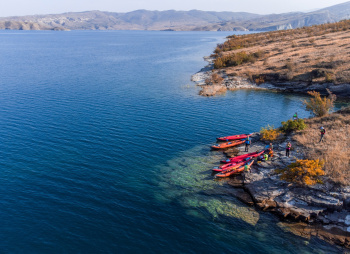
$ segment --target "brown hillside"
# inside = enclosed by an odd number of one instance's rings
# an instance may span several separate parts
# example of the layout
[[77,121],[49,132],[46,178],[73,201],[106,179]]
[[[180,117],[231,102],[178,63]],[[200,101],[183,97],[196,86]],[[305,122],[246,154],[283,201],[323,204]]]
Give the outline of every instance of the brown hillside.
[[[295,142],[297,142],[301,146],[304,153],[308,159],[317,159],[324,160],[325,164],[325,171],[327,176],[335,182],[347,186],[350,184],[350,107],[349,107],[335,113],[321,117],[310,118],[305,121],[308,126],[307,130],[300,131],[293,137]],[[323,142],[319,142],[320,138],[320,127],[323,126],[326,130],[325,138]]]
[[315,82],[325,82],[339,84],[350,83],[350,20],[334,23],[283,31],[278,31],[263,33],[229,37],[225,43],[219,44],[214,53],[216,59],[214,65],[216,69],[225,68],[226,74],[236,76],[235,75],[248,77],[258,84],[267,81],[292,81]]

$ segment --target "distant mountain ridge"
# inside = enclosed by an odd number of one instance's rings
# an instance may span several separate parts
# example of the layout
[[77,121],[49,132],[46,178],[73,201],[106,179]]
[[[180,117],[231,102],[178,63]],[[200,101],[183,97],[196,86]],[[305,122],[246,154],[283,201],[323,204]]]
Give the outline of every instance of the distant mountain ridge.
[[299,27],[315,25],[327,23],[333,23],[342,20],[350,18],[350,2],[340,4],[336,5],[315,11],[306,13],[299,12],[293,13],[276,14],[266,15],[249,20],[240,22],[229,22],[224,25],[229,25],[240,26],[246,28],[247,30],[260,31],[267,31],[288,29],[299,28]]
[[350,19],[350,2],[336,5],[315,11],[306,13],[301,12],[278,14],[264,15],[242,12],[219,12],[192,10],[190,11],[177,11],[173,10],[165,11],[156,11],[140,10],[124,13],[118,13],[98,11],[74,12],[59,14],[37,15],[0,18],[0,29],[33,30],[164,30],[187,31],[264,31],[288,29],[340,21],[341,19]]
[[[138,10],[133,12],[123,13],[117,13],[97,11],[93,11],[74,13],[69,13],[46,15],[41,15],[14,17],[0,18],[0,29],[13,29],[14,25],[19,22],[23,24],[34,23],[38,25],[34,28],[41,29],[82,30],[193,30],[198,27],[227,21],[238,22],[258,17],[258,14],[226,12],[208,12],[195,10],[189,11],[156,11]],[[23,29],[28,28],[25,25]]]

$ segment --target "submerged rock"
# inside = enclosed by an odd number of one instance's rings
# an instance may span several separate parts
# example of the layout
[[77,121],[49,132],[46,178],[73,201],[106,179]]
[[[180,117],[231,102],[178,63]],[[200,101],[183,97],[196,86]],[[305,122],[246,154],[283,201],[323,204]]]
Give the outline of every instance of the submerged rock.
[[224,86],[220,85],[204,85],[206,86],[202,86],[202,90],[199,93],[199,95],[206,96],[213,96],[217,94],[221,94],[226,92],[227,90],[228,89]]
[[[162,202],[177,202],[188,209],[188,214],[198,217],[203,217],[213,219],[228,218],[241,220],[250,225],[256,225],[259,220],[259,212],[254,208],[245,206],[234,197],[241,196],[243,201],[247,203],[253,204],[252,200],[249,201],[247,196],[248,194],[241,189],[234,189],[227,186],[228,179],[221,179],[216,181],[209,175],[211,170],[218,160],[222,159],[222,155],[216,152],[206,152],[205,156],[196,156],[203,151],[203,147],[199,146],[185,152],[180,156],[168,161],[166,165],[161,167],[160,172],[160,177],[163,178],[160,182],[162,191],[157,193],[156,199]],[[240,178],[238,182],[242,185],[244,179]]]

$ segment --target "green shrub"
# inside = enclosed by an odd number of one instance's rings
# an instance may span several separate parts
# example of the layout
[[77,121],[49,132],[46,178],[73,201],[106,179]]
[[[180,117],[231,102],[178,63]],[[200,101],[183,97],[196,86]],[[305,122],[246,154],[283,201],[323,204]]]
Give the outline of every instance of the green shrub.
[[225,57],[219,57],[215,59],[214,64],[214,68],[217,69],[221,68],[226,67],[226,63],[225,59],[226,61]]
[[258,51],[253,53],[253,56],[258,59],[261,58],[263,58],[265,56],[265,52],[261,50]]
[[325,73],[325,81],[328,82],[333,82],[334,80],[334,75],[331,73]]
[[248,53],[244,51],[240,51],[242,52],[234,53],[229,55],[225,55],[217,57],[214,62],[214,68],[217,69],[225,67],[234,66],[238,66],[249,62],[254,63],[258,58],[263,56],[265,54],[261,51],[260,51],[253,53]]
[[282,125],[281,130],[286,133],[299,130],[304,130],[307,126],[304,121],[304,119],[299,119],[297,120],[288,120],[287,122],[283,122],[281,123]]

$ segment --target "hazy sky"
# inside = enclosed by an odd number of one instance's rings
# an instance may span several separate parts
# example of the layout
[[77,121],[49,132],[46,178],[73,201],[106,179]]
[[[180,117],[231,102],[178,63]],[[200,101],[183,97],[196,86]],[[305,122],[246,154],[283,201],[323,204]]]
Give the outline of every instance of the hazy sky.
[[262,14],[279,13],[294,11],[308,11],[326,7],[345,2],[347,0],[10,0],[3,3],[0,9],[0,16],[28,15],[37,14],[53,14],[67,12],[71,11],[74,12],[92,10],[96,10],[116,12],[127,12],[139,9],[156,10],[188,10],[195,9],[209,11],[242,11]]

